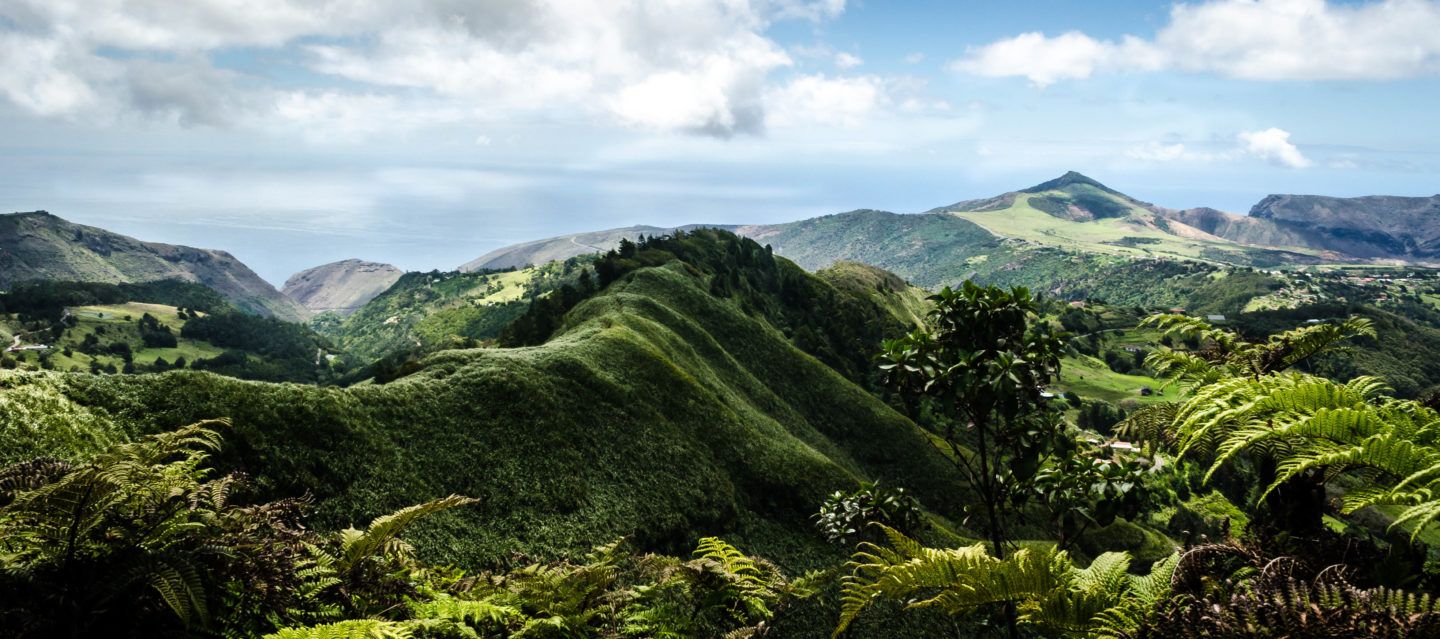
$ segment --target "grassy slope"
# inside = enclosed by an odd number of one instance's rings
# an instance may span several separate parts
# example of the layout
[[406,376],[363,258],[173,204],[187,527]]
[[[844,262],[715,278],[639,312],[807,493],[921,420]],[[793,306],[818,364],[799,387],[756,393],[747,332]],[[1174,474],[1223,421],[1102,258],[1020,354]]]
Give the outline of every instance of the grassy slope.
[[473,273],[408,273],[383,293],[337,324],[320,320],[313,324],[317,331],[335,340],[343,350],[363,360],[374,360],[397,350],[441,346],[452,336],[480,339],[493,338],[507,324],[526,310],[525,295],[535,286],[544,290],[560,277],[560,266],[552,264],[514,271],[487,274]]
[[[57,370],[87,370],[92,361],[98,361],[102,365],[112,364],[118,368],[124,363],[120,357],[108,354],[89,355],[76,350],[87,335],[96,334],[98,328],[103,327],[103,333],[96,335],[102,346],[121,340],[132,346],[133,360],[137,365],[151,365],[160,357],[172,363],[180,356],[190,361],[219,356],[224,350],[205,341],[181,337],[180,332],[185,322],[178,317],[176,306],[133,302],[124,304],[83,306],[72,309],[75,323],[48,353]],[[149,313],[163,324],[171,328],[177,338],[177,346],[173,348],[146,348],[140,336],[138,322],[145,313]],[[10,326],[0,316],[0,335],[13,333],[16,327]],[[30,352],[20,355],[26,363],[33,364],[38,360],[38,353]],[[72,353],[67,356],[63,352],[68,346]],[[26,344],[36,341],[27,337]],[[48,332],[43,336],[48,343]]]
[[[387,385],[363,385],[345,389],[247,382],[194,371],[130,377],[0,373],[0,463],[47,453],[82,458],[105,443],[214,416],[235,421],[220,463],[254,474],[267,495],[312,494],[319,508],[319,525],[331,528],[360,522],[407,504],[454,492],[478,496],[483,504],[437,517],[411,535],[427,556],[466,565],[504,561],[517,552],[543,556],[574,555],[616,536],[632,535],[644,546],[680,552],[698,536],[718,534],[792,572],[839,565],[845,553],[819,540],[809,519],[827,493],[869,478],[909,487],[940,520],[958,520],[961,492],[953,469],[910,422],[812,357],[797,350],[772,327],[709,293],[708,283],[681,263],[638,271],[573,310],[559,336],[539,348],[450,350],[429,357],[423,371]],[[835,618],[833,595],[790,612],[778,636],[825,637]],[[896,637],[939,636],[933,616],[869,616],[855,636]],[[1119,524],[1093,543],[1126,542],[1145,552],[1162,554],[1163,538],[1128,524]],[[867,267],[843,266],[822,276],[839,288],[894,283]],[[900,317],[919,312],[917,290],[888,306]]]
[[[1151,377],[1113,372],[1101,361],[1093,356],[1066,357],[1062,363],[1062,377],[1056,388],[1063,391],[1072,391],[1083,397],[1101,399],[1114,403],[1127,399],[1133,399],[1143,404],[1164,401],[1177,401],[1181,394],[1174,388],[1162,388],[1163,382]],[[1138,390],[1145,385],[1155,391],[1150,396],[1142,396]]]
[[[53,412],[79,412],[95,439],[168,428],[204,417],[229,416],[235,420],[227,461],[256,474],[271,493],[315,493],[324,523],[343,525],[436,495],[458,492],[481,497],[484,505],[448,516],[419,535],[429,554],[465,563],[501,560],[514,551],[573,554],[609,537],[632,534],[648,545],[675,549],[700,535],[720,533],[794,568],[836,557],[810,530],[808,518],[826,493],[876,476],[912,487],[933,510],[954,515],[951,471],[908,421],[732,306],[709,295],[703,284],[677,266],[643,271],[575,310],[573,327],[547,345],[528,349],[449,351],[431,357],[426,371],[391,384],[344,390],[244,382],[201,373],[111,377],[24,375],[3,377],[5,401],[47,404]],[[27,426],[2,417],[6,461],[52,451],[53,438],[12,436]]]
[[[1089,221],[1076,221],[1064,219],[1034,208],[1029,202],[1036,197],[1066,197],[1068,193],[1060,191],[1048,191],[1043,194],[1019,193],[1010,207],[993,210],[956,212],[952,214],[977,224],[1000,236],[1022,239],[1039,243],[1100,253],[1137,256],[1168,255],[1197,259],[1206,248],[1236,248],[1229,242],[1188,239],[1167,233],[1150,225],[1139,223],[1130,217],[1111,217]],[[1093,195],[1115,200],[1118,206],[1126,208],[1134,218],[1147,219],[1153,216],[1150,212],[1085,185],[1075,185],[1070,188],[1089,192]],[[1126,238],[1140,238],[1142,242],[1131,246],[1122,245]]]
[[815,275],[838,289],[872,301],[902,325],[918,326],[924,323],[927,314],[931,308],[931,303],[926,299],[929,293],[923,289],[912,286],[896,275],[875,267],[853,262],[839,262],[828,268],[817,271]]
[[1158,214],[1152,205],[1135,200],[1077,174],[1073,180],[1067,176],[1030,189],[986,200],[962,203],[939,209],[975,223],[1000,236],[1082,252],[1139,257],[1162,257],[1205,260],[1236,264],[1266,264],[1281,260],[1313,260],[1317,252],[1299,249],[1286,255],[1267,249],[1248,247],[1187,227],[1183,223]]
[[[888,270],[922,287],[933,290],[971,279],[983,284],[1027,287],[1045,294],[1066,299],[1103,299],[1115,304],[1152,307],[1189,306],[1198,301],[1217,312],[1238,312],[1249,296],[1235,303],[1213,303],[1241,281],[1217,285],[1213,276],[1222,270],[1211,264],[1168,257],[1148,257],[1080,251],[1017,240],[1000,239],[973,222],[948,213],[902,215],[877,211],[857,211],[781,225],[741,228],[738,232],[775,247],[776,252],[813,271],[846,261],[860,262]],[[1103,224],[1114,220],[1105,219],[1094,222],[1065,222],[1039,212],[1047,218],[1067,224]],[[1005,215],[995,211],[975,215]],[[1258,294],[1269,291],[1250,286]]]

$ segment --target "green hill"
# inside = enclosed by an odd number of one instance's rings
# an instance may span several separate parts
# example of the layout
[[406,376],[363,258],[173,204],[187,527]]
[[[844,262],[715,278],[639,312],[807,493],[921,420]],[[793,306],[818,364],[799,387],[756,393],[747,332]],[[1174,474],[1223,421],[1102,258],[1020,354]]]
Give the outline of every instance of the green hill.
[[923,289],[911,285],[902,278],[882,269],[855,262],[842,262],[818,271],[814,274],[837,289],[855,297],[869,300],[891,317],[897,324],[919,326],[924,320],[932,305],[925,298],[930,294]]
[[356,363],[367,363],[396,353],[433,351],[440,348],[476,345],[476,340],[493,340],[505,326],[525,312],[532,297],[543,294],[575,276],[576,266],[573,261],[569,264],[555,263],[515,270],[494,271],[405,273],[383,292],[345,318],[330,313],[312,320],[312,326],[331,339]]
[[[688,263],[674,261],[632,272],[572,310],[562,331],[541,347],[445,351],[426,358],[422,370],[394,382],[341,389],[247,382],[196,372],[135,376],[6,374],[0,396],[5,461],[43,454],[81,456],[98,441],[163,430],[204,417],[227,416],[235,420],[225,464],[252,472],[270,495],[313,494],[325,525],[347,525],[428,497],[456,492],[481,498],[482,505],[442,517],[416,539],[427,555],[467,564],[501,561],[515,552],[571,556],[607,539],[629,534],[648,547],[680,548],[703,534],[722,534],[793,569],[839,560],[841,553],[814,534],[810,518],[826,493],[875,478],[910,487],[932,511],[951,516],[959,514],[953,469],[905,418],[794,345],[776,327],[742,309],[735,299],[712,294],[709,276]],[[70,428],[35,427],[22,417],[37,412],[70,416]]]
[[1319,262],[1318,252],[1301,249],[1286,251],[1242,245],[1186,223],[1190,218],[1118,192],[1086,176],[1072,171],[1059,178],[1025,189],[986,199],[966,201],[935,209],[930,213],[948,213],[978,224],[998,236],[1093,253],[1147,257],[1169,257],[1244,265],[1299,264]]
[[328,343],[304,326],[238,311],[217,293],[198,284],[175,281],[161,281],[138,284],[107,284],[68,282],[26,282],[0,295],[0,335],[8,352],[0,353],[0,367],[117,374],[159,372],[179,368],[209,370],[236,377],[274,381],[327,382],[333,379]]
[[[1214,280],[1238,268],[1312,263],[1320,260],[1319,253],[1240,245],[1189,225],[1179,213],[1131,198],[1077,172],[1041,184],[990,198],[960,202],[920,214],[902,214],[873,210],[859,210],[781,224],[732,226],[735,233],[753,239],[807,269],[817,271],[841,262],[857,262],[887,270],[929,290],[956,285],[968,278],[983,284],[1027,287],[1062,299],[1101,299],[1118,304],[1158,307],[1209,305]],[[621,238],[639,234],[638,229],[621,229],[587,235],[552,238],[490,253],[488,264],[512,254],[523,261],[537,254],[562,257],[615,248]],[[1242,307],[1227,303],[1218,312],[1237,312]]]

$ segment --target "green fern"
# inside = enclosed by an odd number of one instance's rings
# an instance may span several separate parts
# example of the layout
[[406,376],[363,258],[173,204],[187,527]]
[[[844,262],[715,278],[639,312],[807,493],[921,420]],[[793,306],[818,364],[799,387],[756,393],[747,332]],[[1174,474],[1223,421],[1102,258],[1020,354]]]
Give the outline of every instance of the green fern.
[[1003,560],[990,555],[982,544],[954,549],[930,549],[892,529],[883,528],[890,545],[862,544],[849,564],[850,574],[842,580],[840,620],[832,636],[841,635],[866,608],[881,600],[904,601],[908,608],[933,607],[951,615],[964,615],[995,604],[1015,604],[1021,622],[1060,633],[1091,634],[1133,628],[1142,614],[1167,592],[1168,572],[1174,568],[1174,558],[1158,563],[1149,577],[1137,578],[1127,574],[1130,558],[1123,553],[1105,553],[1085,568],[1074,567],[1067,554],[1049,547],[1020,549]]
[[367,620],[350,620],[303,628],[288,628],[265,636],[265,639],[414,639],[416,624],[408,622],[395,622],[365,619]]
[[478,500],[457,495],[450,496],[402,509],[394,513],[374,519],[365,531],[350,528],[339,534],[340,552],[336,559],[336,569],[338,573],[345,574],[354,570],[363,562],[383,552],[387,554],[394,553],[408,554],[409,548],[398,536],[407,526],[422,518],[444,510],[477,503]]

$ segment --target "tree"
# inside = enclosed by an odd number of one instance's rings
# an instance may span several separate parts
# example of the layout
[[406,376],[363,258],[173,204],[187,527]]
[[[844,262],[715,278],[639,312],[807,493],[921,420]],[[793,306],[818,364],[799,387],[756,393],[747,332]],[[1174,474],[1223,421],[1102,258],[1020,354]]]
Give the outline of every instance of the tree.
[[1011,519],[1033,496],[1033,480],[1052,452],[1064,445],[1063,422],[1041,391],[1059,375],[1063,333],[1053,331],[1047,323],[1035,322],[1035,303],[1026,289],[983,288],[967,281],[959,291],[947,287],[929,299],[936,305],[930,316],[930,326],[884,344],[880,366],[888,386],[896,391],[913,415],[933,414],[932,426],[942,438],[949,453],[977,495],[977,512],[968,513],[985,535],[996,557],[1003,559],[1010,541]]
[[[1027,289],[982,287],[966,281],[958,291],[947,287],[929,298],[935,305],[928,326],[899,339],[885,341],[879,364],[888,387],[895,391],[914,417],[925,415],[976,496],[974,508],[967,508],[967,518],[982,531],[996,560],[1004,560],[1012,540],[1013,521],[1036,493],[1036,477],[1051,455],[1069,453],[1076,443],[1066,435],[1061,417],[1041,391],[1058,377],[1065,333],[1053,331],[1048,323],[1036,321],[1036,305]],[[1006,602],[1005,616],[1012,637],[1016,635],[1014,602]]]

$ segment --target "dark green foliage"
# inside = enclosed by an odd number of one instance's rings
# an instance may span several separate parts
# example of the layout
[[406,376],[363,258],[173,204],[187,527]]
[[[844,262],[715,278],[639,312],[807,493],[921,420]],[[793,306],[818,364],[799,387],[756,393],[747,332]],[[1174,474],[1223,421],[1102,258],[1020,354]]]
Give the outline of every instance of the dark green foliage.
[[[468,347],[497,338],[504,328],[523,314],[530,305],[529,298],[540,298],[563,283],[575,280],[580,260],[564,264],[548,265],[534,269],[523,284],[526,299],[481,302],[487,296],[503,290],[516,275],[514,269],[467,272],[414,272],[404,274],[388,289],[347,318],[325,313],[311,322],[312,328],[329,338],[343,351],[352,369],[359,369],[388,357],[415,358],[446,348]],[[373,375],[368,373],[351,375],[352,380],[364,379]]]
[[1162,242],[1161,238],[1131,236],[1127,236],[1117,240],[1111,241],[1106,243],[1119,246],[1130,247],[1135,247],[1158,244]]
[[41,281],[18,284],[3,297],[7,312],[20,314],[23,318],[42,318],[58,321],[66,307],[143,302],[196,309],[209,313],[217,313],[234,309],[220,294],[202,285],[172,280],[164,280],[137,284],[112,284],[77,282]]
[[1065,335],[1054,333],[1047,322],[1033,322],[1036,308],[1027,290],[983,288],[967,282],[961,290],[944,289],[932,298],[936,305],[928,329],[919,329],[904,338],[886,342],[879,361],[887,384],[916,416],[928,411],[935,423],[925,424],[946,442],[948,453],[976,495],[978,503],[970,513],[991,544],[996,557],[1003,559],[1013,536],[1014,519],[1034,495],[1033,482],[1049,457],[1074,445],[1049,402],[1041,396],[1042,389],[1058,377],[1060,353]]
[[178,342],[172,330],[167,326],[163,325],[148,313],[144,313],[138,326],[142,342],[148,348],[174,348]]
[[267,356],[284,359],[313,357],[315,352],[322,345],[315,335],[303,326],[269,318],[264,318],[237,313],[220,313],[189,320],[184,325],[182,335],[188,338],[201,339],[222,347],[239,349]]
[[[1120,517],[1135,517],[1148,502],[1146,480],[1151,468],[1150,460],[1085,443],[1079,437],[1056,445],[1049,463],[1034,478],[1032,484],[1039,501],[1044,505],[1060,549],[1068,549],[1089,531],[1110,526]],[[1105,548],[1136,547],[1140,544],[1118,545],[1109,540]]]
[[1342,349],[1321,354],[1302,365],[1301,370],[1341,381],[1364,375],[1373,375],[1384,379],[1398,397],[1417,398],[1440,378],[1440,319],[1433,310],[1404,306],[1380,308],[1368,305],[1330,303],[1292,309],[1247,313],[1236,318],[1235,328],[1247,337],[1258,338],[1279,332],[1315,319],[1325,321],[1354,316],[1363,317],[1371,321],[1376,335],[1355,340]]
[[184,338],[203,340],[227,350],[221,355],[191,363],[193,368],[213,371],[230,376],[273,381],[319,381],[322,370],[317,364],[317,359],[326,346],[321,338],[305,326],[275,319],[232,312],[207,315],[188,320],[180,332]]
[[[1032,196],[1026,201],[1031,207],[1058,218],[1067,219],[1095,219],[1125,217],[1131,213],[1131,209],[1114,198],[1082,189],[1076,189],[1071,192]],[[1073,206],[1088,214],[1071,212]]]
[[233,475],[208,480],[202,465],[219,444],[219,434],[204,423],[112,448],[82,464],[41,459],[0,469],[0,539],[7,540],[0,561],[0,626],[8,637],[87,637],[104,630],[114,635],[139,637],[182,636],[209,626],[218,618],[240,614],[221,585],[241,580],[256,596],[273,597],[267,612],[282,614],[293,600],[288,590],[299,581],[293,563],[283,557],[301,551],[296,543],[298,502],[280,502],[256,508],[230,504],[229,495],[241,485]]
[[1065,218],[1069,218],[1068,205],[1068,201],[1064,198],[1052,196],[1038,196],[1029,198],[1028,203],[1031,207],[1056,217]]
[[827,540],[848,548],[862,540],[879,541],[879,529],[870,525],[879,523],[911,535],[917,534],[925,523],[919,502],[907,493],[904,488],[893,488],[875,483],[866,482],[858,489],[849,493],[837,491],[825,500],[816,516],[816,525]]
[[1189,292],[1188,311],[1197,314],[1222,314],[1233,315],[1238,314],[1251,299],[1271,292],[1282,287],[1282,283],[1273,277],[1262,272],[1246,269],[1232,269],[1223,277],[1210,279]]
[[[867,297],[842,291],[803,271],[788,260],[776,259],[770,249],[726,231],[704,228],[642,239],[638,242],[623,241],[618,249],[599,257],[593,264],[600,290],[636,270],[676,262],[684,264],[686,269],[709,280],[709,291],[714,296],[732,301],[748,314],[762,319],[788,337],[795,346],[825,362],[851,379],[859,382],[869,378],[869,353],[875,344],[901,330],[905,325]],[[589,296],[582,287],[568,285],[533,301],[530,309],[503,332],[499,342],[506,347],[541,344],[564,324],[564,314]]]
[[1071,196],[1071,201],[1076,205],[1088,211],[1097,219],[1104,218],[1126,217],[1131,212],[1129,208],[1112,198],[1103,196],[1099,194],[1082,191]]
[[1095,399],[1085,399],[1080,402],[1076,425],[1081,428],[1107,435],[1111,433],[1113,426],[1125,418],[1124,412],[1114,405],[1107,401]]

